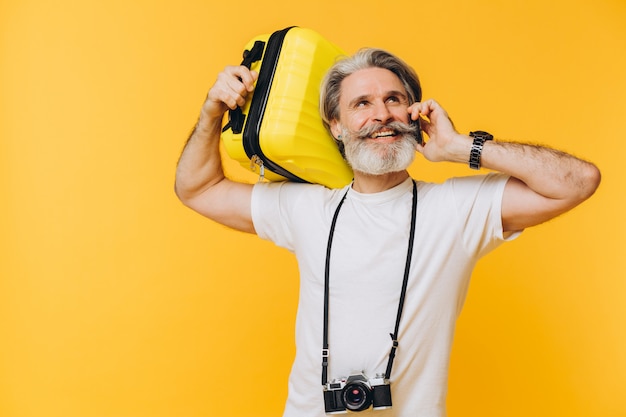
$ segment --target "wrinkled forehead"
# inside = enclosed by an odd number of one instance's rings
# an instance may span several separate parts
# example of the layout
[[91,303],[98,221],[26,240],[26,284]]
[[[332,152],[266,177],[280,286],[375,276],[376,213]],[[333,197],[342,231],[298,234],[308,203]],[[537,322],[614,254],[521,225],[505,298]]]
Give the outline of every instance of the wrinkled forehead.
[[346,77],[341,83],[340,102],[340,107],[343,107],[360,98],[372,98],[383,97],[390,94],[408,96],[405,88],[401,80],[396,74],[389,70],[381,68],[374,67],[359,70]]

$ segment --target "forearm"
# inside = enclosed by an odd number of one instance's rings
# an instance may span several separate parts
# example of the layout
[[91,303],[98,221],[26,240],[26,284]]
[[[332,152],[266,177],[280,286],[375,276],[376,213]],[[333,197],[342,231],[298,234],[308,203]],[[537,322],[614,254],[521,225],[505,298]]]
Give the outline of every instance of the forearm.
[[[528,144],[496,141],[484,142],[480,161],[482,167],[510,175],[511,179],[507,182],[502,199],[502,223],[504,231],[516,231],[545,222],[573,208],[591,196],[598,187],[600,180],[600,173],[596,166],[566,153],[545,147]],[[414,121],[420,114],[428,118],[420,120],[420,124],[427,134],[430,140],[423,145],[417,145],[416,149],[428,160],[434,162],[445,161],[469,164],[473,140],[470,136],[459,134],[454,128],[447,114],[435,100],[428,100],[408,107]]]
[[[594,165],[564,152],[543,146],[513,142],[495,141],[486,141],[483,146],[481,158],[481,166],[487,169],[504,173],[518,179],[535,192],[545,197],[553,199],[579,199],[583,200],[591,195],[597,186],[599,172]],[[468,164],[473,140],[470,136],[458,134],[448,150],[447,161]]]
[[210,90],[205,101],[198,121],[184,148],[177,166],[175,185],[176,194],[185,205],[203,215],[219,223],[238,230],[254,233],[254,227],[251,216],[251,205],[252,185],[228,180],[223,171],[220,150],[220,141],[223,116],[228,109],[234,109],[245,104],[247,94],[253,91],[258,74],[243,66],[228,66],[220,73],[217,80]]
[[221,119],[216,117],[210,118],[202,113],[185,146],[177,165],[175,185],[175,190],[178,197],[184,202],[194,198],[213,185],[224,179],[224,175],[219,147],[219,142],[221,131]]
[[[502,203],[502,221],[503,231],[508,232],[520,230],[545,222],[573,208],[587,199],[594,193],[600,182],[600,172],[594,165],[563,152],[542,146],[510,142],[488,141],[482,146],[481,165],[485,168],[507,174],[511,177],[504,191]],[[451,161],[468,163],[473,139],[467,136],[457,135],[451,148],[456,151],[449,155]]]
[[481,160],[481,165],[485,168],[505,173],[520,180],[533,191],[547,198],[558,200],[569,200],[573,202],[581,202],[591,196],[599,184],[599,172],[593,164],[561,151],[542,146],[528,144],[494,141],[490,141],[484,144]]

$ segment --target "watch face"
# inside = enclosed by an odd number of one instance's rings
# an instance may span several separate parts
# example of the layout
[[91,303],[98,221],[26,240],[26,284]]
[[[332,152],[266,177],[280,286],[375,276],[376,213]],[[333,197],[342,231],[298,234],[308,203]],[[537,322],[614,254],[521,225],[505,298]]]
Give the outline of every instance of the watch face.
[[485,140],[492,140],[494,136],[489,133],[484,131],[472,131],[474,132],[470,132],[470,136],[474,137],[475,138],[479,138]]

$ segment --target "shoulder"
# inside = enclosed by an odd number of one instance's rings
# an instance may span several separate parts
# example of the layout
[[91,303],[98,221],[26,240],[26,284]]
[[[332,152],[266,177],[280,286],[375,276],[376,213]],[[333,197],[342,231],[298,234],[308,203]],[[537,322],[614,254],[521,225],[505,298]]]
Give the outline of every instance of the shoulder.
[[477,175],[451,178],[441,183],[418,183],[420,207],[428,213],[433,213],[437,216],[445,214],[464,217],[468,214],[474,212],[488,212],[499,213],[502,203],[505,188],[510,176],[498,173],[491,173],[484,175]]
[[274,242],[278,245],[293,250],[296,236],[304,236],[319,229],[321,225],[327,224],[336,206],[345,192],[340,189],[330,189],[320,185],[289,182],[275,182],[271,183],[259,183],[254,186],[252,194],[251,213],[254,226],[257,233],[260,237]]
[[297,201],[314,202],[318,202],[332,200],[338,195],[342,195],[342,192],[345,192],[345,188],[341,189],[331,189],[318,184],[298,183],[294,182],[285,181],[281,182],[276,182],[258,183],[254,185],[252,193],[253,200],[266,200],[279,199],[283,202],[293,202]]
[[281,216],[290,216],[294,214],[309,213],[317,211],[326,211],[335,206],[341,199],[349,185],[341,189],[330,189],[324,186],[316,184],[306,184],[284,181],[286,182],[257,183],[254,187],[252,193],[252,215],[266,213],[280,213]]
[[418,182],[418,186],[423,195],[431,194],[448,193],[461,196],[471,194],[485,193],[489,194],[495,192],[503,190],[510,176],[499,173],[489,173],[484,175],[479,175],[456,177],[450,178],[441,183],[425,182]]

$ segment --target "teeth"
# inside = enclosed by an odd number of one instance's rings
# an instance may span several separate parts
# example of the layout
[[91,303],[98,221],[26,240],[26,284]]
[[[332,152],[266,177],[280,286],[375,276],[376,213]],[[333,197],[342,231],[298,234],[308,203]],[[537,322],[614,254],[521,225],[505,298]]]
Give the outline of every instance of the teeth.
[[384,132],[378,132],[374,134],[374,138],[385,137],[394,136],[395,134],[395,132],[391,131],[386,131]]

